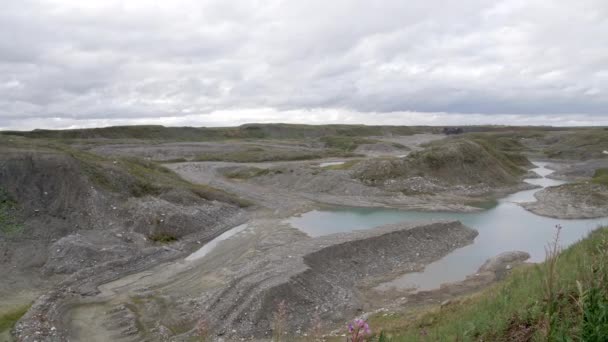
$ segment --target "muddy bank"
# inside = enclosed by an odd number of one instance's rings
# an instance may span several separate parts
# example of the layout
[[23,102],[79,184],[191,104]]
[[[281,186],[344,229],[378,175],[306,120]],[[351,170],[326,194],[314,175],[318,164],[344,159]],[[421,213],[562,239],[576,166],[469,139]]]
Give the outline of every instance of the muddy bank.
[[525,203],[520,204],[526,209],[531,211],[536,214],[561,219],[580,219],[608,217],[608,186],[586,182],[582,183],[566,184],[558,186],[549,187],[535,193],[536,202]]

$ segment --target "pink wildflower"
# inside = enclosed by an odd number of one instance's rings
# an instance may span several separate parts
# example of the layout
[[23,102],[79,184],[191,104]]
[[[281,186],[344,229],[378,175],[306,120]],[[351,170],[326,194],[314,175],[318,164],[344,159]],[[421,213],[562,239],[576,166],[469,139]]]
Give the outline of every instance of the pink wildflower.
[[356,319],[348,325],[349,332],[351,336],[348,340],[350,342],[361,342],[365,341],[366,337],[371,336],[371,330],[368,324],[365,320],[361,319]]

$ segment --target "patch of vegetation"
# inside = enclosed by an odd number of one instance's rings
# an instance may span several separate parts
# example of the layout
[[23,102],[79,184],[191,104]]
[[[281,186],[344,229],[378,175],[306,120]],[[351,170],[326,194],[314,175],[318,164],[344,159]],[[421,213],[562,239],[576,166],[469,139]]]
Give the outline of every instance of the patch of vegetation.
[[19,207],[15,200],[12,197],[4,188],[0,187],[0,233],[4,234],[9,235],[15,234],[23,230],[23,225],[19,221],[18,217]]
[[0,134],[0,142],[6,142],[9,147],[21,150],[31,150],[52,152],[66,154],[79,162],[82,170],[93,183],[106,190],[116,193],[139,197],[150,195],[156,196],[173,189],[188,191],[203,199],[220,201],[244,207],[251,205],[251,203],[225,191],[207,185],[195,184],[188,182],[172,171],[155,162],[132,157],[110,158],[87,152],[55,141],[24,139],[26,138],[4,136]]
[[19,319],[21,319],[29,309],[31,305],[25,305],[13,309],[8,311],[4,313],[0,313],[0,333],[12,329]]
[[159,243],[170,243],[174,242],[178,240],[177,237],[171,234],[167,233],[156,233],[154,234],[153,234],[148,237],[151,241]]
[[466,203],[466,205],[482,209],[487,209],[485,210],[491,209],[496,207],[499,203],[497,199],[481,199],[472,201]]
[[594,129],[574,130],[570,132],[565,132],[561,134],[548,136],[544,141],[547,146],[544,151],[545,155],[550,158],[575,159],[583,160],[594,158],[600,158],[604,156],[603,152],[608,144],[608,135],[604,129]]
[[172,158],[174,159],[162,160],[156,160],[156,162],[163,163],[182,163],[187,162],[189,161],[185,158]]
[[388,179],[415,177],[431,177],[442,181],[447,184],[486,184],[499,186],[516,183],[526,171],[513,161],[512,157],[491,147],[483,142],[464,137],[458,137],[434,142],[426,145],[424,150],[411,153],[406,158],[378,159],[361,163],[362,167],[357,167],[354,177],[369,183],[381,183]]
[[522,152],[530,149],[522,143],[522,139],[539,138],[546,136],[543,132],[527,131],[513,131],[511,132],[487,133],[474,133],[466,134],[465,136],[476,141],[483,141],[488,145],[497,150],[504,152]]
[[204,199],[211,200],[215,200],[230,203],[243,207],[248,207],[250,203],[224,191],[206,185],[189,183],[174,172],[154,162],[135,158],[122,158],[116,163],[120,166],[126,169],[130,175],[135,177],[136,181],[131,189],[133,196],[157,195],[165,191],[172,189],[183,189],[191,192]]
[[600,168],[595,171],[592,181],[595,183],[600,184],[607,185],[608,187],[608,168]]
[[331,135],[350,136],[366,136],[392,134],[397,135],[408,135],[433,131],[433,128],[425,127],[346,125],[308,125],[286,124],[247,124],[237,127],[206,128],[202,127],[167,127],[155,125],[127,126],[119,126],[85,129],[55,130],[13,131],[6,131],[2,134],[39,139],[50,139],[66,141],[76,141],[100,139],[110,139],[114,140],[131,139],[161,141],[214,141],[232,139],[291,139],[314,138]]
[[228,178],[235,179],[248,179],[257,177],[265,175],[274,172],[269,169],[265,169],[254,167],[236,167],[234,168],[228,168],[223,171],[223,175]]
[[346,157],[357,156],[354,154],[344,152],[340,150],[299,151],[284,150],[276,149],[265,149],[257,147],[242,151],[226,152],[211,152],[200,155],[193,159],[196,161],[214,161],[237,162],[247,163],[252,162],[283,161],[292,161],[318,159],[330,157]]
[[373,144],[379,142],[376,140],[350,136],[326,136],[319,139],[324,143],[327,148],[335,149],[349,152],[354,151],[359,145],[366,144]]
[[410,148],[402,144],[396,142],[392,142],[391,144],[390,142],[390,145],[398,149],[408,150],[409,152]]
[[155,162],[132,157],[117,158],[113,160],[86,152],[68,148],[70,155],[82,162],[83,167],[93,182],[111,191],[120,192],[127,190],[134,197],[157,196],[170,189],[181,189],[189,191],[204,199],[221,201],[234,204],[246,208],[250,203],[224,191],[205,185],[190,183],[172,171]]
[[504,281],[478,294],[443,308],[430,311],[412,320],[407,313],[387,316],[377,315],[370,318],[370,325],[377,331],[384,330],[388,340],[397,341],[608,341],[608,227],[596,230],[583,240],[559,254],[558,239],[548,247],[547,260],[542,264],[517,269]]

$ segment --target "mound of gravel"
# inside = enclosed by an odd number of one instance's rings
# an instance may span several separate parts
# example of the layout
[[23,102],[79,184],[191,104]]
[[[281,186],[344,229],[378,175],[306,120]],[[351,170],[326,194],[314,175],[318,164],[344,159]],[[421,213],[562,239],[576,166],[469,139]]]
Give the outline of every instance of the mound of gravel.
[[521,204],[524,208],[533,212],[539,215],[563,219],[578,219],[608,217],[608,186],[587,182],[589,183],[582,183],[566,184],[558,186],[548,187],[536,193],[535,192],[536,202],[525,203]]
[[[165,189],[160,194],[135,197],[128,187],[133,181],[130,171],[111,163],[108,169],[102,167],[91,169],[92,165],[60,150],[14,150],[0,151],[0,189],[4,203],[9,201],[11,209],[2,211],[3,215],[11,215],[10,220],[0,220],[0,272],[6,276],[0,287],[0,307],[17,292],[36,293],[66,289],[65,284],[79,282],[78,286],[71,288],[94,293],[99,280],[115,277],[178,255],[198,246],[195,242],[206,242],[227,229],[243,221],[244,211],[235,205],[216,200],[208,200],[184,189]],[[171,247],[149,239],[157,233],[179,240]],[[117,185],[113,191],[103,187],[95,176],[102,172]],[[50,312],[37,312],[39,316],[52,317]]]
[[519,156],[516,163],[512,156],[472,140],[464,139],[448,139],[435,143],[421,151],[411,153],[406,158],[380,159],[374,159],[363,161],[354,167],[353,177],[367,184],[389,187],[395,190],[407,192],[415,191],[422,192],[435,192],[443,188],[451,188],[461,186],[484,187],[497,187],[512,186],[518,184],[525,173],[524,168],[520,167]]
[[210,301],[205,301],[207,306],[203,309],[209,317],[216,318],[211,323],[213,330],[219,335],[224,335],[230,340],[239,337],[268,337],[271,332],[274,314],[280,302],[285,301],[289,318],[286,323],[289,331],[306,331],[315,312],[319,312],[321,319],[333,323],[341,322],[362,309],[363,301],[356,285],[372,278],[389,274],[411,271],[434,261],[454,250],[472,242],[478,233],[456,221],[421,224],[398,224],[384,226],[369,230],[329,235],[301,241],[275,249],[254,265],[242,271],[242,275]]

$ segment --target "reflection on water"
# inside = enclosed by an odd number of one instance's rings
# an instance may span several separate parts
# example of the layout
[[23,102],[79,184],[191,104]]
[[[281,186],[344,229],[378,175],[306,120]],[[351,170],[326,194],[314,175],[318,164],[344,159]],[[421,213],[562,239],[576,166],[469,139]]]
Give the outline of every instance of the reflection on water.
[[[563,228],[561,234],[561,244],[566,246],[576,242],[601,224],[608,224],[608,218],[577,220],[561,220],[535,215],[515,203],[535,201],[534,194],[539,188],[518,192],[499,200],[497,205],[490,209],[475,213],[462,213],[403,211],[386,209],[354,208],[331,210],[317,210],[289,219],[290,224],[312,236],[317,236],[340,232],[365,229],[381,225],[406,221],[411,222],[442,219],[447,220],[459,220],[464,224],[480,232],[473,244],[459,249],[426,267],[423,272],[409,273],[381,286],[380,288],[410,288],[429,289],[438,288],[441,283],[463,280],[467,275],[472,274],[489,258],[506,251],[525,251],[530,253],[532,263],[544,260],[544,248],[554,235],[556,225],[560,224]],[[526,182],[544,187],[563,184],[564,182],[543,177],[553,172],[545,167],[546,163],[538,162],[533,170],[544,178],[527,179]]]
[[319,167],[326,167],[331,166],[342,165],[346,163],[343,161],[335,161],[333,162],[324,162],[319,164]]
[[193,261],[202,258],[214,249],[220,242],[229,238],[246,229],[248,224],[243,224],[226,231],[212,240],[207,243],[202,247],[193,253],[186,257],[185,261]]

